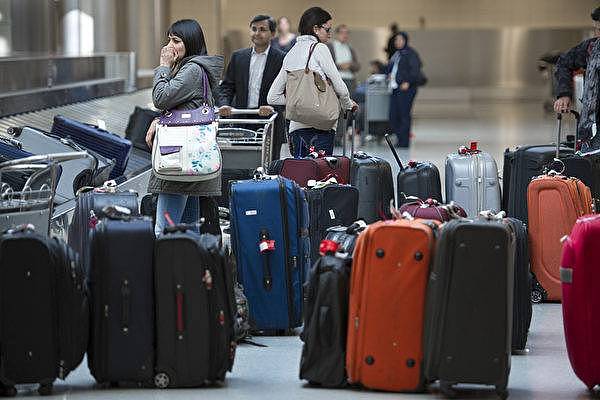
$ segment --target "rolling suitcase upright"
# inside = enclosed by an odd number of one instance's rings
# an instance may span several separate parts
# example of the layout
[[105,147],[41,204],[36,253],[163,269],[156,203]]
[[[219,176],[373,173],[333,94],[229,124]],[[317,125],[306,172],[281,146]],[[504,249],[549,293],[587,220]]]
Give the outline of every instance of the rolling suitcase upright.
[[343,225],[347,226],[352,224],[357,218],[357,212],[359,200],[359,192],[357,188],[349,185],[329,184],[323,186],[319,185],[306,190],[306,194],[309,210],[309,235],[311,243],[311,260],[317,260],[319,256],[319,247],[321,240],[325,238],[327,229],[333,226]]
[[132,146],[131,141],[114,134],[95,126],[83,123],[60,116],[55,116],[51,131],[52,134],[63,138],[69,138],[86,148],[93,150],[110,159],[115,159],[115,165],[110,175],[110,179],[114,179],[123,175],[127,166]]
[[359,236],[354,253],[351,279],[346,366],[350,383],[359,383],[368,388],[389,391],[423,391],[424,379],[422,371],[423,349],[422,344],[425,298],[430,261],[433,255],[438,224],[432,221],[402,220],[378,222],[371,225]]
[[302,286],[310,265],[310,245],[308,233],[309,220],[307,203],[304,192],[299,186],[289,179],[279,177],[275,179],[256,179],[232,183],[230,200],[232,248],[236,258],[238,281],[243,286],[250,308],[250,320],[255,330],[284,330],[297,327],[301,324],[302,297]]
[[562,305],[565,339],[570,362],[577,377],[583,381],[590,391],[600,382],[600,347],[598,341],[598,337],[600,330],[600,295],[594,282],[598,282],[600,270],[600,257],[598,257],[598,244],[600,240],[600,215],[589,215],[578,219],[563,246],[561,265],[561,276],[563,301]]
[[89,312],[85,279],[76,254],[61,240],[37,234],[28,225],[0,236],[0,341],[2,345],[2,355],[0,359],[0,393],[11,396],[17,394],[14,385],[40,383],[39,393],[49,395],[56,378],[65,379],[82,361],[88,341],[88,326]]
[[431,381],[439,379],[442,392],[447,395],[454,395],[453,385],[458,383],[494,385],[498,394],[504,399],[508,396],[507,387],[510,370],[512,312],[514,265],[514,236],[509,227],[500,220],[490,220],[479,218],[475,220],[454,220],[446,223],[438,239],[435,259],[427,288],[427,318],[425,332],[425,376]]
[[143,151],[149,153],[152,151],[148,146],[145,140],[147,131],[154,119],[160,117],[161,113],[160,112],[135,106],[134,111],[129,118],[125,133],[125,138],[130,140],[135,148]]
[[91,298],[91,332],[88,354],[88,365],[91,373],[98,383],[116,382],[151,383],[154,375],[154,276],[153,271],[154,231],[151,219],[143,217],[133,217],[116,211],[115,207],[110,206],[103,209],[105,216],[91,232],[90,253],[88,278]]
[[231,371],[235,354],[234,329],[235,301],[234,296],[232,269],[219,243],[219,237],[208,234],[199,235],[189,230],[185,224],[166,228],[165,233],[156,240],[155,253],[156,335],[156,366],[155,385],[160,388],[201,386],[208,382],[224,381],[227,370]]
[[446,202],[454,201],[464,209],[469,217],[475,217],[480,212],[486,210],[501,211],[501,198],[497,164],[492,156],[478,149],[477,142],[471,142],[470,148],[460,147],[457,153],[448,154],[446,161],[445,184]]
[[310,269],[309,276],[305,285],[304,316],[304,325],[301,337],[303,344],[300,366],[300,378],[325,387],[340,387],[346,385],[346,373],[345,368],[348,309],[348,300],[350,280],[351,258],[335,255],[339,245],[326,240],[321,243],[323,254]]
[[560,270],[561,238],[568,234],[579,217],[592,212],[592,200],[589,188],[576,178],[569,178],[551,171],[548,175],[543,175],[533,180],[528,187],[528,224],[531,256],[531,268],[539,285],[536,284],[532,293],[532,300],[537,303],[545,300],[556,301],[561,301]]
[[441,203],[443,202],[441,191],[441,184],[439,170],[434,164],[427,162],[409,161],[405,167],[402,162],[397,153],[388,135],[384,136],[396,160],[400,170],[397,176],[397,205],[399,206],[410,201],[409,197],[416,197],[420,199],[427,199],[431,198]]
[[372,223],[379,220],[392,218],[389,209],[391,200],[394,200],[394,186],[391,168],[390,164],[385,160],[379,157],[371,156],[361,150],[353,154],[350,174],[351,178],[350,183],[357,188],[359,193],[358,206],[358,217],[363,219],[368,223]]

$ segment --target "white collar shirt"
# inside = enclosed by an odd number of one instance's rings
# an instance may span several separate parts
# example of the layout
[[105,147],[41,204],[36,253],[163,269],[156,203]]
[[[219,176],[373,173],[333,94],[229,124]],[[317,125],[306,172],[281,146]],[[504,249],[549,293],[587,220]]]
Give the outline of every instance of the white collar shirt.
[[258,53],[253,46],[252,49],[249,70],[248,93],[247,108],[252,109],[258,108],[259,104],[259,99],[262,80],[270,46],[268,46],[266,50],[263,52]]

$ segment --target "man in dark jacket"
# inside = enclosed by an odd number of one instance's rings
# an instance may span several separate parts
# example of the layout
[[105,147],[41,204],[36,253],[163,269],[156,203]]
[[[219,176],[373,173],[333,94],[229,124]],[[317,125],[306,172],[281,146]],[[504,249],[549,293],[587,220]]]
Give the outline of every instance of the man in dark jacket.
[[[555,112],[566,112],[571,108],[573,93],[573,72],[582,69],[591,69],[586,73],[582,103],[582,119],[578,129],[578,136],[585,141],[593,138],[592,125],[596,123],[600,114],[598,110],[598,71],[590,71],[600,64],[600,46],[597,36],[582,42],[561,55],[556,65],[555,78],[557,99],[554,104]],[[591,14],[597,34],[600,27],[600,7],[598,7]],[[590,143],[592,148],[600,148],[599,134],[591,140],[598,143]]]
[[[258,15],[250,23],[252,47],[238,50],[233,53],[227,69],[225,77],[220,85],[219,94],[220,116],[230,117],[232,107],[244,109],[259,109],[259,115],[265,117],[271,115],[275,110],[267,103],[266,98],[271,85],[281,68],[285,54],[279,50],[269,46],[275,34],[275,21],[270,16]],[[285,134],[284,114],[282,109],[278,109],[279,114],[276,120],[273,135],[273,159],[278,159],[280,155],[280,150]]]

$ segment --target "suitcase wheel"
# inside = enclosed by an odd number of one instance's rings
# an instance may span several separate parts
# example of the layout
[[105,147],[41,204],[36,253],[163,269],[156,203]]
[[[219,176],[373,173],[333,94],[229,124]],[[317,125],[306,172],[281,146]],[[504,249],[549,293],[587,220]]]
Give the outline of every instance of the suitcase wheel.
[[440,381],[440,391],[445,397],[450,398],[456,398],[457,394],[456,390],[451,386],[454,385],[450,382],[444,381]]
[[170,378],[168,374],[164,372],[160,372],[155,375],[154,380],[155,385],[157,388],[164,389],[168,387],[170,383]]
[[42,396],[48,396],[52,394],[53,388],[53,384],[51,383],[47,384],[40,384],[39,388],[38,389],[38,394]]
[[13,386],[4,386],[1,391],[1,395],[5,397],[15,397],[17,394],[17,389]]
[[536,304],[541,303],[544,299],[544,295],[542,291],[537,289],[533,289],[531,293],[531,299],[532,303]]
[[501,400],[506,400],[508,397],[508,391],[505,387],[504,389],[497,389],[496,392],[498,396]]

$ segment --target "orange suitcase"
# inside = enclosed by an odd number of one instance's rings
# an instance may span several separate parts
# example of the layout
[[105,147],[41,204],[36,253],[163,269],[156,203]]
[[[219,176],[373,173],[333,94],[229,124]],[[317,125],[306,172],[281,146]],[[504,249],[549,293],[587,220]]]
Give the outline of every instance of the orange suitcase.
[[538,282],[532,293],[532,301],[539,302],[544,300],[555,301],[560,301],[562,297],[561,293],[560,266],[562,245],[561,238],[569,234],[578,217],[592,213],[592,200],[590,189],[582,183],[579,179],[566,177],[558,174],[541,175],[532,180],[528,187],[527,199],[528,203],[529,238],[530,244],[531,268]]
[[350,383],[361,384],[368,388],[389,391],[419,391],[424,389],[424,378],[422,373],[423,351],[422,343],[426,287],[435,244],[435,232],[439,222],[423,220],[403,220],[378,222],[369,226],[358,239],[354,254],[351,280],[346,365]]

